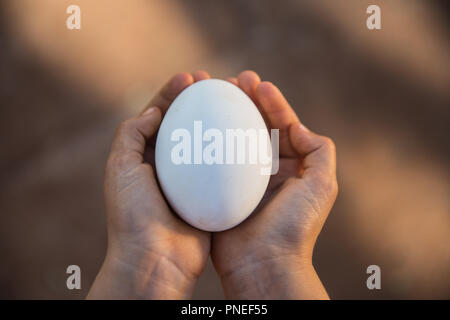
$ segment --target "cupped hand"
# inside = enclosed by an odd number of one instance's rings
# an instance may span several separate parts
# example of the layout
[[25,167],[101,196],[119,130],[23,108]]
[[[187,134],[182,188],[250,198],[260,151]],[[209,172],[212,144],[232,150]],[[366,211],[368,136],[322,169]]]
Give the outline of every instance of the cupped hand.
[[324,299],[329,298],[312,266],[312,253],[317,238],[337,196],[335,149],[333,142],[328,138],[315,134],[302,125],[294,111],[279,90],[271,82],[262,82],[257,74],[251,71],[245,71],[236,78],[227,79],[241,88],[256,104],[270,129],[279,129],[279,147],[280,153],[279,172],[271,177],[268,188],[259,206],[246,221],[234,228],[223,232],[213,234],[212,245],[212,260],[221,279],[227,297],[257,299],[261,298]]
[[129,119],[120,124],[115,136],[105,170],[104,189],[104,197],[107,216],[108,244],[107,254],[102,267],[89,293],[88,298],[136,298],[159,299],[186,298],[190,296],[197,280],[205,266],[210,250],[210,234],[191,227],[181,220],[171,211],[159,189],[153,166],[155,137],[163,115],[177,95],[195,81],[210,78],[207,73],[200,71],[193,74],[181,73],[173,77],[152,100],[140,116]]

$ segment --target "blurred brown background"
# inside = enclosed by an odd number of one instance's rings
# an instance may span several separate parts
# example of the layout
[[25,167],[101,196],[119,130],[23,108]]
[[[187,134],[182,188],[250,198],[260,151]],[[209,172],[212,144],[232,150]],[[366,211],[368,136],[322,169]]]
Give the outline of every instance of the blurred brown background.
[[[372,299],[385,298],[450,298],[449,125],[450,88],[449,29],[449,1],[404,0],[378,1],[353,0],[337,1],[280,1],[134,0],[124,1],[3,0],[0,5],[0,133],[1,149],[0,172],[0,298],[77,299],[85,296],[103,260],[106,242],[105,221],[102,199],[103,168],[115,127],[124,118],[138,112],[161,85],[175,72],[206,69],[215,77],[233,76],[243,69],[252,69],[279,86],[307,126],[334,139],[337,145],[340,195],[316,246],[315,265],[331,297]],[[197,287],[195,298],[222,298],[223,294],[212,267],[208,266]],[[369,31],[366,27],[366,9],[370,3],[381,6],[382,31]],[[82,291],[66,290],[66,266],[78,264],[82,271]],[[380,265],[382,273],[382,290],[369,291],[366,287],[366,267],[372,264]],[[66,27],[66,7],[74,3],[81,7],[82,29],[70,31]]]

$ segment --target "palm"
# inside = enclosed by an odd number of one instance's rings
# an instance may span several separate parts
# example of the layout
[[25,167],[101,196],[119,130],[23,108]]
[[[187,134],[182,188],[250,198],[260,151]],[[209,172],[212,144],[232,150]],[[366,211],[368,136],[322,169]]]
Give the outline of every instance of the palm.
[[166,248],[167,243],[179,248],[184,246],[191,250],[178,250],[181,255],[188,253],[190,257],[194,257],[197,261],[192,261],[192,272],[197,273],[206,259],[209,252],[209,234],[191,227],[183,222],[171,211],[159,190],[149,165],[144,163],[131,170],[127,176],[117,177],[117,193],[111,197],[114,201],[115,210],[109,211],[119,213],[112,220],[116,228],[116,234],[126,241],[128,245],[140,247],[145,250],[151,250],[162,251],[156,253],[165,255],[174,248]]
[[[313,194],[304,182],[299,189],[299,180],[297,180],[299,160],[290,158],[281,158],[279,172],[271,178],[266,192],[260,204],[249,218],[235,228],[213,235],[213,261],[221,274],[230,272],[239,266],[229,262],[231,255],[238,264],[246,260],[257,252],[259,259],[277,259],[275,255],[265,257],[266,249],[270,246],[280,248],[287,248],[291,242],[295,243],[300,237],[307,238],[308,225],[313,225],[317,215],[311,214],[315,211],[311,204],[315,201],[307,196]],[[277,250],[281,255],[285,254],[284,250]]]

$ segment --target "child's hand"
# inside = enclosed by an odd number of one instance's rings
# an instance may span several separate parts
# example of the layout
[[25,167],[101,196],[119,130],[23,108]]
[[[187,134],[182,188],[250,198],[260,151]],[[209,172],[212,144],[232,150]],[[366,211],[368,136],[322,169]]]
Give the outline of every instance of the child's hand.
[[[193,75],[184,73],[179,74],[172,78],[156,97],[151,101],[150,106],[141,116],[127,120],[120,125],[113,142],[110,156],[105,170],[104,193],[107,216],[108,240],[108,249],[104,263],[87,298],[148,298],[157,299],[188,298],[192,294],[194,286],[205,265],[210,249],[210,234],[189,226],[172,213],[160,192],[152,165],[154,145],[150,140],[156,133],[161,121],[162,115],[180,92],[195,81],[209,77],[205,72],[198,72]],[[149,162],[144,161],[144,150],[146,159]]]
[[270,82],[261,82],[257,74],[247,70],[237,78],[228,79],[247,93],[257,105],[270,128],[280,129],[280,165],[278,174],[271,177],[268,189],[258,209],[245,222],[230,230],[213,234],[212,249],[213,262],[221,278],[227,297],[256,299],[265,298],[281,299],[285,298],[298,299],[328,298],[327,294],[315,272],[312,263],[313,247],[337,195],[337,187],[335,167],[335,148],[333,142],[328,138],[317,135],[300,126],[300,121],[279,90]]
[[[235,298],[327,298],[327,294],[314,271],[311,261],[314,244],[337,195],[334,146],[330,139],[316,135],[301,127],[298,118],[276,87],[269,83],[260,83],[259,77],[254,72],[243,72],[238,79],[229,80],[241,87],[256,103],[271,128],[280,128],[280,172],[272,178],[265,196],[257,211],[245,222],[231,230],[214,234],[212,253],[213,262],[221,278],[227,296]],[[159,189],[151,166],[154,156],[154,136],[160,123],[162,115],[179,93],[195,81],[210,78],[206,72],[198,72],[193,75],[181,74],[174,77],[149,104],[160,108],[146,110],[141,116],[125,121],[118,130],[113,144],[105,175],[105,200],[108,219],[108,252],[101,270],[87,298],[185,298],[190,296],[197,280],[205,265],[210,249],[210,234],[188,226],[170,211]]]

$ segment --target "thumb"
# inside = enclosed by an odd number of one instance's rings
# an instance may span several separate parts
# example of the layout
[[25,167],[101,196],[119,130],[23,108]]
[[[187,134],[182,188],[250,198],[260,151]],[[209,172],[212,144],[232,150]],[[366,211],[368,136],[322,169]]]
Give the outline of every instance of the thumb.
[[162,116],[160,109],[156,107],[151,107],[144,112],[141,116],[126,120],[120,124],[116,132],[111,148],[110,159],[120,164],[120,170],[128,170],[133,168],[142,163],[147,140],[153,136],[157,131],[161,122]]
[[333,142],[330,138],[318,135],[312,132],[303,125],[301,124],[293,124],[290,128],[289,135],[291,144],[294,149],[303,159],[303,178],[307,178],[312,175],[319,174],[326,177],[335,179],[336,175],[336,155],[335,146]]

